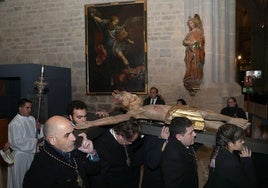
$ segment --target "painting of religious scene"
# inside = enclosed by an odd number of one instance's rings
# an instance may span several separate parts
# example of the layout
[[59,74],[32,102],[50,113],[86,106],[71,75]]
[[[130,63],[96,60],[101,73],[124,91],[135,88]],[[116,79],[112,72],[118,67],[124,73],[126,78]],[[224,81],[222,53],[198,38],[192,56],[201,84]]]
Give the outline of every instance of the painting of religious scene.
[[140,94],[147,94],[147,74],[146,23],[146,3],[143,1],[132,1],[130,2],[124,2],[100,4],[93,4],[85,5],[86,54],[86,74],[87,94],[111,94],[114,90],[127,91]]

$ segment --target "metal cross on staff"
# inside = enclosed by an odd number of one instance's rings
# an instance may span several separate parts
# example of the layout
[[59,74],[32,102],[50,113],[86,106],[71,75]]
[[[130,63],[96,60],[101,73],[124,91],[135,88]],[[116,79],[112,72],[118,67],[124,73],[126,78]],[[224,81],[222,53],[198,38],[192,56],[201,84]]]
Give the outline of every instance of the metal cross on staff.
[[41,102],[44,91],[45,88],[48,83],[43,80],[45,80],[44,73],[44,65],[42,65],[41,70],[41,76],[39,77],[39,81],[35,81],[35,84],[37,88],[38,94],[37,93],[38,99],[38,108],[36,120],[39,121],[40,116]]
[[[42,64],[41,71],[41,76],[39,77],[39,81],[36,81],[35,84],[37,88],[38,94],[37,93],[38,99],[38,106],[37,113],[36,122],[39,122],[40,117],[40,113],[41,105],[42,98],[44,91],[45,88],[48,83],[46,81],[45,83],[44,72],[44,67]],[[36,137],[38,140],[39,131],[40,130],[36,129]],[[38,145],[37,143],[36,148],[37,146],[36,151],[38,151]]]

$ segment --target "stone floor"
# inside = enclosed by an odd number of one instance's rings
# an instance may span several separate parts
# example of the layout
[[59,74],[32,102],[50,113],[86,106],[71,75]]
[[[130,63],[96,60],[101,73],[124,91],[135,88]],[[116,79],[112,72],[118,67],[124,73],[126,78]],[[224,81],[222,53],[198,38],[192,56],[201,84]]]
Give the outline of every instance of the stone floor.
[[6,165],[1,163],[0,166],[1,164],[0,169],[0,188],[6,188],[7,176],[7,166]]
[[198,167],[199,183],[199,187],[202,188],[206,182],[208,178],[209,170],[210,157],[212,150],[212,148],[207,146],[202,145],[196,152],[196,155],[198,163]]

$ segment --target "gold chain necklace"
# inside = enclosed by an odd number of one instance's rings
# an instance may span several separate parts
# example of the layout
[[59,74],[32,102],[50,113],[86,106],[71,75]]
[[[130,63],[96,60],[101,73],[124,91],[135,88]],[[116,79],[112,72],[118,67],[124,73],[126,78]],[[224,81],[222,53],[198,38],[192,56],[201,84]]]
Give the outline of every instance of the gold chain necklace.
[[75,159],[75,158],[72,157],[72,158],[74,162],[74,166],[66,162],[61,160],[55,156],[53,155],[44,148],[46,147],[43,147],[44,152],[50,156],[52,158],[59,162],[60,162],[65,165],[75,170],[77,175],[77,183],[79,187],[83,187],[83,181],[80,175],[79,174],[77,163]]

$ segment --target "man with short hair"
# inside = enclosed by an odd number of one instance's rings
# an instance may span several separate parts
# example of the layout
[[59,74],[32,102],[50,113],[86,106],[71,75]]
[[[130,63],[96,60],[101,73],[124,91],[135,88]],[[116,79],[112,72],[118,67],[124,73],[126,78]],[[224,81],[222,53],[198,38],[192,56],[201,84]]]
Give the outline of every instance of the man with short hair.
[[83,102],[79,100],[72,100],[68,105],[66,110],[68,118],[70,119],[73,124],[74,127],[76,124],[83,123],[87,120],[87,105]]
[[41,188],[58,187],[75,187],[88,188],[90,184],[87,178],[91,175],[96,175],[100,169],[99,159],[97,153],[94,148],[92,141],[87,139],[85,133],[81,133],[78,135],[82,137],[82,144],[77,150],[75,147],[76,136],[72,133],[74,129],[69,120],[62,116],[53,116],[46,121],[43,129],[45,137],[45,142],[43,147],[40,152],[36,154],[30,168],[25,175],[23,185],[24,188],[33,188],[37,187]]
[[132,119],[127,121],[120,123],[109,129],[105,129],[102,135],[94,140],[94,145],[99,155],[102,167],[101,172],[98,176],[94,177],[93,188],[137,188],[139,183],[140,171],[140,166],[139,161],[141,164],[139,152],[141,142],[139,143],[140,140],[135,140],[140,136],[141,126],[134,120]]
[[[85,123],[87,120],[88,113],[87,112],[87,106],[83,101],[77,100],[72,100],[68,105],[66,110],[68,118],[72,121],[74,127],[77,124]],[[93,120],[103,117],[107,117],[109,116],[108,112],[104,111],[96,111],[98,112],[89,114],[90,118],[93,118]]]
[[[150,123],[160,124],[163,125],[163,126],[160,137],[159,136],[147,135],[144,136],[143,151],[143,169],[142,188],[152,187],[157,188],[162,188],[163,186],[161,170],[160,165],[162,155],[162,151],[166,144],[169,136],[169,128],[159,121],[155,121],[149,120]],[[158,95],[158,90],[155,86],[150,89],[150,93],[149,95],[144,101],[143,105],[154,105],[156,104],[161,105],[165,105],[165,103],[163,99]]]
[[[40,123],[36,122],[35,117],[31,116],[32,106],[32,101],[25,98],[21,98],[18,103],[18,113],[11,121],[8,126],[8,140],[10,147],[13,151],[12,154],[14,158],[14,164],[8,167],[8,175],[7,188],[21,188],[22,186],[23,178],[26,172],[30,166],[36,152],[38,140],[37,135],[37,129],[40,129]],[[42,131],[39,137],[40,139],[42,136]]]
[[143,106],[145,105],[156,104],[160,104],[165,105],[165,101],[163,99],[158,93],[158,89],[155,87],[151,87],[150,90],[149,96],[144,100],[143,105]]
[[163,153],[162,158],[162,162],[161,167],[163,175],[164,187],[167,188],[173,188],[177,187],[184,188],[198,188],[198,179],[197,162],[193,147],[194,141],[196,135],[192,121],[187,118],[183,117],[175,117],[171,122],[169,127],[170,133],[169,141]]
[[[87,113],[87,106],[83,101],[77,100],[72,100],[68,105],[66,110],[68,118],[72,123],[73,126],[76,126],[78,124],[82,124],[86,122],[89,116],[90,121],[91,120],[95,120],[100,118],[107,117],[109,116],[108,112],[104,111],[99,111],[95,113]],[[87,136],[88,139],[92,140],[99,136],[101,133],[102,135],[103,130],[97,127],[92,127],[84,131],[74,130],[75,131],[74,134],[77,135],[82,132],[85,132]]]

